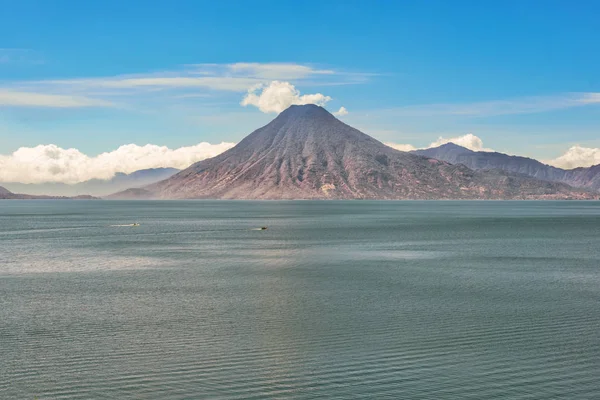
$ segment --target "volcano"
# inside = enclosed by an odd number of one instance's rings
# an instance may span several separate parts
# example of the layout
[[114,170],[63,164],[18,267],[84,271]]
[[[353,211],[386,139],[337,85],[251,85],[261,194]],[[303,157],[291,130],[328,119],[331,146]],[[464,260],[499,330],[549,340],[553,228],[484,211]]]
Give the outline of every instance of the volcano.
[[215,157],[198,162],[169,178],[141,189],[129,190],[110,196],[110,198],[199,199],[474,199],[544,199],[595,198],[591,193],[575,189],[565,184],[548,182],[502,171],[473,171],[467,167],[395,150],[339,120],[323,108],[315,105],[303,105],[289,107],[267,125],[254,131],[234,147]]

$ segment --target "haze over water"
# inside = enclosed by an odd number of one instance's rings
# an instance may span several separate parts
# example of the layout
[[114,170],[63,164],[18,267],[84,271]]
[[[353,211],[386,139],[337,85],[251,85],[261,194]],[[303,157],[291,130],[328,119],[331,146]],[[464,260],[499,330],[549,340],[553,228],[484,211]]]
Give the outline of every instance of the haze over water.
[[429,202],[307,201],[291,202],[197,201],[128,202],[104,201],[0,201],[0,398],[5,399],[347,399],[352,398],[437,399],[600,399],[600,202]]

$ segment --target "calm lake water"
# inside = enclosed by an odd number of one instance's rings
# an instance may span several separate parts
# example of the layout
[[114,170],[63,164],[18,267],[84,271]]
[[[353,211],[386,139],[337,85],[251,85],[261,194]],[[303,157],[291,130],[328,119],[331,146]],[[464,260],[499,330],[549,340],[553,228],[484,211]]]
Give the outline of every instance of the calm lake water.
[[[130,202],[104,201],[0,201],[0,399],[490,399],[600,399],[600,202],[387,202],[355,201],[244,202],[226,201]],[[136,222],[141,226],[120,226]]]

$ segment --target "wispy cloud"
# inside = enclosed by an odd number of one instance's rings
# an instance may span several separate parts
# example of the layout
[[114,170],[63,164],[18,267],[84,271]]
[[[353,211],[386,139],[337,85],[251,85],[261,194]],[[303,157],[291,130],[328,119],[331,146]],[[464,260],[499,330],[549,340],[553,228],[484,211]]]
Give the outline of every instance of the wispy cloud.
[[[253,78],[235,77],[200,77],[180,76],[168,77],[170,76],[148,77],[139,76],[141,77],[122,77],[63,80],[58,80],[35,82],[34,85],[61,86],[65,89],[70,87],[74,89],[103,89],[107,88],[114,89],[130,89],[145,88],[166,90],[188,88],[200,88],[224,91],[242,92],[261,81]],[[131,92],[125,92],[122,94],[128,94]]]
[[269,64],[251,63],[237,63],[226,66],[230,71],[235,74],[245,75],[250,77],[269,80],[290,80],[303,79],[315,75],[335,75],[339,73],[329,69],[316,69],[310,66],[291,63],[273,63]]
[[112,106],[112,102],[80,96],[60,95],[6,90],[0,89],[0,106],[27,107],[71,108],[92,107],[107,107]]
[[600,93],[581,93],[581,98],[580,96],[579,102],[583,104],[595,104],[600,103]]
[[[356,74],[330,69],[317,68],[313,66],[293,63],[236,63],[232,64],[206,64],[188,65],[175,70],[138,74],[97,77],[10,82],[0,83],[0,90],[43,96],[62,96],[83,99],[88,99],[88,103],[102,104],[117,103],[121,104],[146,103],[154,100],[165,101],[175,101],[179,99],[191,99],[230,93],[246,93],[249,89],[261,86],[268,86],[273,81],[295,82],[293,84],[334,84],[357,83]],[[10,105],[20,105],[17,101],[11,100]],[[116,101],[117,97],[126,100]]]
[[576,107],[580,107],[595,104],[600,104],[600,93],[587,93],[567,93],[550,96],[539,96],[470,103],[434,104],[405,106],[391,109],[383,110],[383,112],[399,116],[421,117],[438,116],[456,116],[481,117],[520,114],[525,114],[540,113]]

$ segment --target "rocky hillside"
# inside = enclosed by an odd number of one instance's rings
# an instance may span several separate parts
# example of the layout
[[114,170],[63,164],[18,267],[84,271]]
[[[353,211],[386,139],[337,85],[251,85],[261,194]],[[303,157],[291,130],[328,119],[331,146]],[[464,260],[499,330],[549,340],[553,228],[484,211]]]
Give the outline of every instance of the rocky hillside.
[[462,164],[472,169],[479,170],[496,169],[523,174],[542,180],[565,183],[573,186],[597,191],[600,190],[600,165],[593,166],[588,168],[579,168],[567,170],[550,166],[533,159],[494,152],[476,152],[452,143],[448,143],[439,147],[414,151],[413,153],[433,158],[455,164]]

